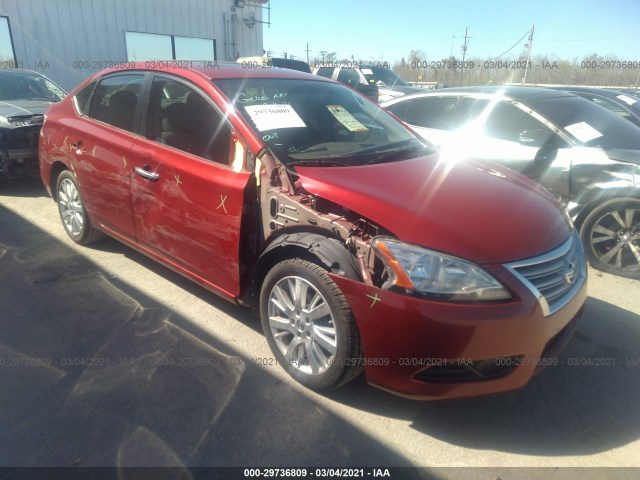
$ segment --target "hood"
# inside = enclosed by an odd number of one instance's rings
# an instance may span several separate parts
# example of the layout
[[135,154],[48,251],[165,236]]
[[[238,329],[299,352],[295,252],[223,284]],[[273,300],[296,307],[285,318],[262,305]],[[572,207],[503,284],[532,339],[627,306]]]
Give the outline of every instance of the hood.
[[444,160],[435,155],[376,165],[348,167],[297,167],[304,190],[352,210],[391,231],[401,240],[468,259],[481,264],[504,263],[527,258],[549,251],[563,243],[570,234],[570,227],[555,199],[543,188],[525,177],[510,170],[492,167],[477,162]]
[[16,123],[41,124],[45,113],[53,102],[44,100],[12,100],[8,101],[0,101],[0,123],[4,126],[24,126],[22,125],[13,125]]
[[613,160],[640,165],[640,150],[633,150],[611,149],[605,149],[605,152],[610,159]]

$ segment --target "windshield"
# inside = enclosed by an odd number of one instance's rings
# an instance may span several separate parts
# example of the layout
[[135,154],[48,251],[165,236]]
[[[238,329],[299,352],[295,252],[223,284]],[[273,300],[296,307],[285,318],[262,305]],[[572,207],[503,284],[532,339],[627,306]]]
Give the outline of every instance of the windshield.
[[360,165],[376,162],[393,161],[430,153],[434,149],[415,137],[410,132],[378,106],[345,86],[331,82],[308,80],[254,78],[256,79],[222,79],[213,81],[234,105],[254,130],[284,164],[291,165],[299,164],[318,165]]
[[0,101],[31,100],[42,100],[56,102],[61,100],[65,96],[65,92],[52,82],[40,75],[27,73],[5,72],[0,72]]
[[388,68],[380,67],[362,67],[361,70],[369,83],[372,84],[391,86],[407,86],[408,84],[394,72]]
[[563,97],[531,101],[527,104],[534,110],[550,121],[556,126],[575,139],[580,146],[625,149],[640,149],[640,129],[628,121],[621,118],[608,110],[579,97]]

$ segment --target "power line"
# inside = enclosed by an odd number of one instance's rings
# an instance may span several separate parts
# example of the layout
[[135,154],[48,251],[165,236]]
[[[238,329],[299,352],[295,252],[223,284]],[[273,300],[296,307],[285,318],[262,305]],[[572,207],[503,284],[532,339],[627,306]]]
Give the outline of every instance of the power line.
[[526,37],[531,33],[531,29],[525,33],[513,46],[506,51],[500,55],[492,59],[493,60],[497,59],[503,56],[508,53],[514,48]]

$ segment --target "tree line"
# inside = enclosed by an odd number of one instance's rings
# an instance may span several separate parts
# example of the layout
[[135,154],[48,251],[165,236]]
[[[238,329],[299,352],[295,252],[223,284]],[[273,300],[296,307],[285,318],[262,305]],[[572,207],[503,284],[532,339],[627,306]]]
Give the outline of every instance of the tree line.
[[392,65],[393,70],[409,83],[424,83],[447,87],[470,85],[526,84],[531,85],[546,84],[597,86],[627,88],[638,88],[640,76],[640,60],[627,60],[612,56],[605,57],[595,53],[580,58],[576,56],[573,60],[561,59],[552,54],[532,55],[529,61],[525,55],[515,57],[486,59],[475,57],[466,57],[463,63],[461,58],[453,56],[437,60],[429,60],[422,50],[411,50],[408,59],[403,58]]

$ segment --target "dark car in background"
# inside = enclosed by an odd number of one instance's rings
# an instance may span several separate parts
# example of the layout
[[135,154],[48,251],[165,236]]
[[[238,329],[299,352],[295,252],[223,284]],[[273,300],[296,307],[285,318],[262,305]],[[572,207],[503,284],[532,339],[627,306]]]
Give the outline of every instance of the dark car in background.
[[399,96],[422,91],[421,88],[411,86],[389,68],[385,66],[366,64],[362,64],[347,62],[342,63],[337,62],[334,64],[320,64],[313,73],[348,85],[364,94],[376,102],[383,102]]
[[537,181],[561,199],[580,232],[587,256],[594,267],[612,273],[633,278],[640,278],[640,128],[613,113],[571,93],[542,88],[518,87],[470,87],[449,89],[402,97],[382,105],[409,125],[424,138],[441,146],[443,152],[502,164],[520,172]]
[[265,56],[255,56],[251,57],[241,57],[237,59],[237,63],[241,64],[245,68],[255,69],[270,68],[274,67],[279,68],[284,68],[308,73],[312,73],[309,64],[303,61],[287,58],[281,58]]
[[536,183],[514,172],[476,162],[449,162],[390,115],[352,89],[321,77],[279,68],[249,69],[235,63],[215,68],[147,68],[142,63],[128,69],[107,69],[88,79],[47,113],[40,140],[41,178],[58,205],[62,226],[73,241],[86,245],[107,233],[230,301],[255,307],[260,313],[264,334],[277,361],[294,379],[312,389],[336,388],[364,371],[368,382],[393,393],[424,399],[469,397],[521,388],[542,368],[553,364],[574,333],[586,298],[586,264],[578,235],[554,197]]
[[25,176],[38,175],[38,137],[45,113],[51,104],[59,101],[65,97],[66,93],[63,89],[41,74],[29,70],[13,69],[0,69],[0,181]]
[[568,87],[554,87],[555,90],[560,90],[572,93],[610,110],[625,119],[630,121],[636,125],[640,126],[640,98],[636,97],[637,93],[633,93],[610,89],[590,87]]

